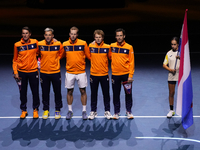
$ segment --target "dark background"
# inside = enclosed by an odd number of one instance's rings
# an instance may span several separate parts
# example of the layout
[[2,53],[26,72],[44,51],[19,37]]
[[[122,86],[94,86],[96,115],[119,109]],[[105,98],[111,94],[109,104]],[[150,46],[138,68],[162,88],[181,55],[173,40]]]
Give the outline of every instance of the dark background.
[[91,1],[77,0],[75,1],[61,0],[0,0],[0,28],[1,54],[13,54],[13,44],[21,39],[21,28],[24,26],[29,26],[32,31],[32,38],[35,38],[39,40],[43,40],[44,29],[47,27],[52,27],[55,31],[55,38],[62,42],[68,40],[69,27],[76,26],[80,29],[79,38],[86,40],[88,44],[93,40],[93,33],[95,29],[102,29],[105,33],[105,43],[109,44],[115,41],[115,29],[120,28],[120,27],[125,29],[127,34],[126,41],[134,47],[135,54],[145,54],[166,53],[170,48],[170,41],[173,36],[180,36],[185,10],[188,9],[188,31],[190,52],[194,54],[199,53],[200,19],[200,0],[169,0],[165,1],[157,0],[111,0]]

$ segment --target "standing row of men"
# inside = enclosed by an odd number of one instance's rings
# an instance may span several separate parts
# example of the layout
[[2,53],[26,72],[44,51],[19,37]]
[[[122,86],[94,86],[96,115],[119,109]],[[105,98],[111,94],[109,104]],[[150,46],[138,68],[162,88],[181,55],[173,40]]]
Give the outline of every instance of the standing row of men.
[[[78,27],[71,27],[69,35],[69,40],[62,44],[54,38],[53,28],[45,28],[44,40],[39,42],[36,40],[30,38],[31,32],[28,27],[22,27],[22,37],[21,41],[15,43],[14,48],[13,66],[14,76],[16,79],[21,80],[20,97],[21,103],[20,108],[22,111],[20,118],[24,118],[28,115],[27,110],[27,87],[29,82],[33,97],[33,118],[39,118],[38,109],[40,104],[39,95],[39,81],[37,57],[41,57],[40,70],[40,80],[42,89],[43,119],[47,119],[49,116],[49,103],[50,87],[52,82],[55,99],[55,119],[61,118],[60,111],[63,105],[62,103],[61,86],[60,61],[61,58],[66,57],[65,89],[67,87],[67,94],[68,112],[65,119],[71,119],[73,115],[72,105],[73,101],[73,93],[75,82],[76,80],[80,89],[82,106],[83,106],[82,115],[82,119],[94,119],[97,115],[97,97],[99,82],[101,86],[103,95],[105,111],[104,116],[108,119],[119,119],[120,111],[120,94],[122,82],[127,84],[123,87],[129,87],[129,92],[125,92],[126,114],[128,119],[133,119],[133,116],[131,112],[132,104],[132,89],[131,89],[134,71],[134,52],[132,46],[125,42],[125,31],[120,28],[116,30],[116,38],[117,42],[110,45],[104,43],[104,32],[101,30],[94,30],[94,37],[95,41],[91,43],[88,48],[86,41],[78,39]],[[91,99],[91,111],[88,117],[86,111],[87,97],[86,91],[87,83],[87,76],[85,70],[85,60],[86,56],[91,62],[90,77]],[[109,86],[108,63],[108,58],[111,59],[113,100],[114,108],[114,115],[112,116],[110,112],[110,99]]]

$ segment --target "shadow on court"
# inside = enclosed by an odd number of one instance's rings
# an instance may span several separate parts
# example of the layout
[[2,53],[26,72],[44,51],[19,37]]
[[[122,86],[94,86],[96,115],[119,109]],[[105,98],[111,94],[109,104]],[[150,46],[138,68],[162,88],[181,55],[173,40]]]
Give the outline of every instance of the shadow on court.
[[[192,126],[191,127],[189,132],[183,128],[182,124],[181,123],[181,118],[169,118],[171,119],[166,118],[162,124],[160,125],[158,129],[153,128],[151,129],[152,131],[155,135],[155,137],[166,137],[183,138],[187,138],[193,135],[194,135],[194,125]],[[179,148],[173,149],[170,150],[194,150],[194,145],[190,144],[186,144],[186,143],[182,140],[177,140],[165,139],[161,139],[161,142],[162,140],[160,147],[161,150],[165,149],[167,146],[168,145],[174,145],[174,144]],[[160,139],[156,139],[156,140],[160,140]],[[182,144],[183,142],[185,143],[183,144]]]
[[[93,147],[100,142],[103,147],[115,147],[119,145],[120,141],[126,140],[126,146],[133,146],[137,145],[137,140],[134,138],[137,136],[144,136],[138,129],[136,125],[134,120],[122,119],[118,120],[96,119],[83,121],[82,119],[78,120],[74,119],[68,120],[64,120],[60,119],[60,120],[49,119],[45,120],[41,119],[26,119],[22,120],[18,118],[13,124],[3,130],[0,134],[0,141],[2,141],[2,147],[7,147],[13,144],[13,142],[18,141],[22,147],[36,147],[40,142],[45,141],[45,146],[51,148],[56,147],[60,149],[66,147],[70,142],[74,143],[74,146],[79,149],[85,147]],[[131,131],[131,128],[134,128],[134,131]]]

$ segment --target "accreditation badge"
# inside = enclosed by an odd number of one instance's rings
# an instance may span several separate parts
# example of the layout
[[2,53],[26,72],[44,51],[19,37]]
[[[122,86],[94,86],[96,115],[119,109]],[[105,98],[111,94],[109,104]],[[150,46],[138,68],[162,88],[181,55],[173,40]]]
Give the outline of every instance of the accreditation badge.
[[132,88],[132,82],[128,83],[130,82],[124,81],[126,82],[122,82],[122,86],[123,85],[125,90],[127,94],[131,94]]

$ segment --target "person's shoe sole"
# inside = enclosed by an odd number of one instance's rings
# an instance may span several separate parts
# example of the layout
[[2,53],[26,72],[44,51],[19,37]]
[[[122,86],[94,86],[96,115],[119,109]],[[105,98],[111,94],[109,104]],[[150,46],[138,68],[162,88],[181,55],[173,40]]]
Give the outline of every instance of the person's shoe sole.
[[134,119],[134,117],[130,117],[128,118],[127,116],[127,119]]

